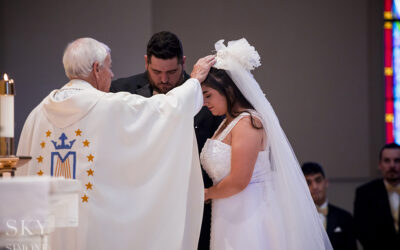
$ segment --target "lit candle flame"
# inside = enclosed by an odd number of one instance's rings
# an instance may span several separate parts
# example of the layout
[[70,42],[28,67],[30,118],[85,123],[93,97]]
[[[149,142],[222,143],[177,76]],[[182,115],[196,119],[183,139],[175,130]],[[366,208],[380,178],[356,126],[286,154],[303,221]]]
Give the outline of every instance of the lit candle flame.
[[6,81],[8,81],[8,75],[6,74],[5,73],[3,79]]

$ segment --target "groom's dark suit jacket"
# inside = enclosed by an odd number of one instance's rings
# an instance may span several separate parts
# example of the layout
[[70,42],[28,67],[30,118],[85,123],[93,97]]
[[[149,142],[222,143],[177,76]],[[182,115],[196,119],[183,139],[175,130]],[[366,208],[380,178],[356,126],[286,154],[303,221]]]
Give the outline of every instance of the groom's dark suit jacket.
[[364,248],[364,250],[400,250],[400,233],[396,232],[392,215],[387,191],[384,185],[383,179],[377,179],[357,188],[354,206],[354,217],[356,228],[357,236]]
[[327,233],[334,249],[337,250],[356,250],[357,246],[354,227],[353,219],[350,213],[344,210],[329,203],[328,205],[327,224]]
[[[222,120],[222,118],[213,116],[209,110],[204,106],[194,118],[194,125],[199,153],[209,137],[210,139],[218,127]],[[153,95],[153,91],[149,83],[147,72],[140,74],[125,78],[121,78],[113,81],[110,88],[110,92],[116,92],[125,91],[146,97],[150,97]],[[199,242],[199,250],[203,250],[209,249],[211,218],[211,208],[208,203],[204,208],[202,227]],[[204,185],[206,187],[212,186],[212,182],[204,170],[202,170]],[[184,80],[189,79],[189,75],[184,72]]]

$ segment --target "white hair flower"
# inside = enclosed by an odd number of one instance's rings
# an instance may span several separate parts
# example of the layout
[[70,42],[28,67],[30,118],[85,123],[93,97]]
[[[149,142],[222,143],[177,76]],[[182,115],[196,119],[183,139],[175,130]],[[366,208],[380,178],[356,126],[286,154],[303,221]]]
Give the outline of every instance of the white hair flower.
[[260,61],[260,57],[258,53],[253,46],[251,46],[245,38],[233,41],[229,41],[227,46],[224,45],[224,40],[220,40],[215,43],[215,48],[217,52],[216,57],[217,63],[213,66],[219,69],[230,70],[230,64],[234,61],[240,64],[244,68],[250,71],[261,65]]

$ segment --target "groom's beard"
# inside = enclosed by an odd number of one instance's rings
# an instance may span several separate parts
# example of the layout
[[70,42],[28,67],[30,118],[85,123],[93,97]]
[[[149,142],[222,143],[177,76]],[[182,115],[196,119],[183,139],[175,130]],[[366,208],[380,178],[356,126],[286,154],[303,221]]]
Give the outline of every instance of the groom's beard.
[[184,72],[182,68],[182,72],[178,81],[174,84],[173,84],[169,82],[163,84],[165,84],[164,88],[162,88],[158,87],[156,83],[152,80],[148,71],[149,70],[146,70],[147,78],[148,76],[149,83],[153,91],[153,95],[155,92],[159,94],[165,94],[167,93],[174,88],[181,85],[184,81]]

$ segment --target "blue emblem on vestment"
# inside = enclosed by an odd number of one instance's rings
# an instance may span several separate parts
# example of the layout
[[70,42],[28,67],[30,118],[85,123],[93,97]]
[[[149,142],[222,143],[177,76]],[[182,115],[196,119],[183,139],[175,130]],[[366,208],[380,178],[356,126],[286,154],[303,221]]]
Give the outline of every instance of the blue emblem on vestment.
[[[54,151],[56,152],[51,152],[51,176],[56,176],[54,177],[61,176],[71,179],[75,179],[76,169],[76,152],[72,151],[67,152],[63,158],[60,152]],[[75,139],[70,141],[66,145],[65,141],[69,138],[63,132],[59,138],[61,143],[57,145],[57,142],[52,140],[55,150],[61,150],[70,149],[74,146]]]

